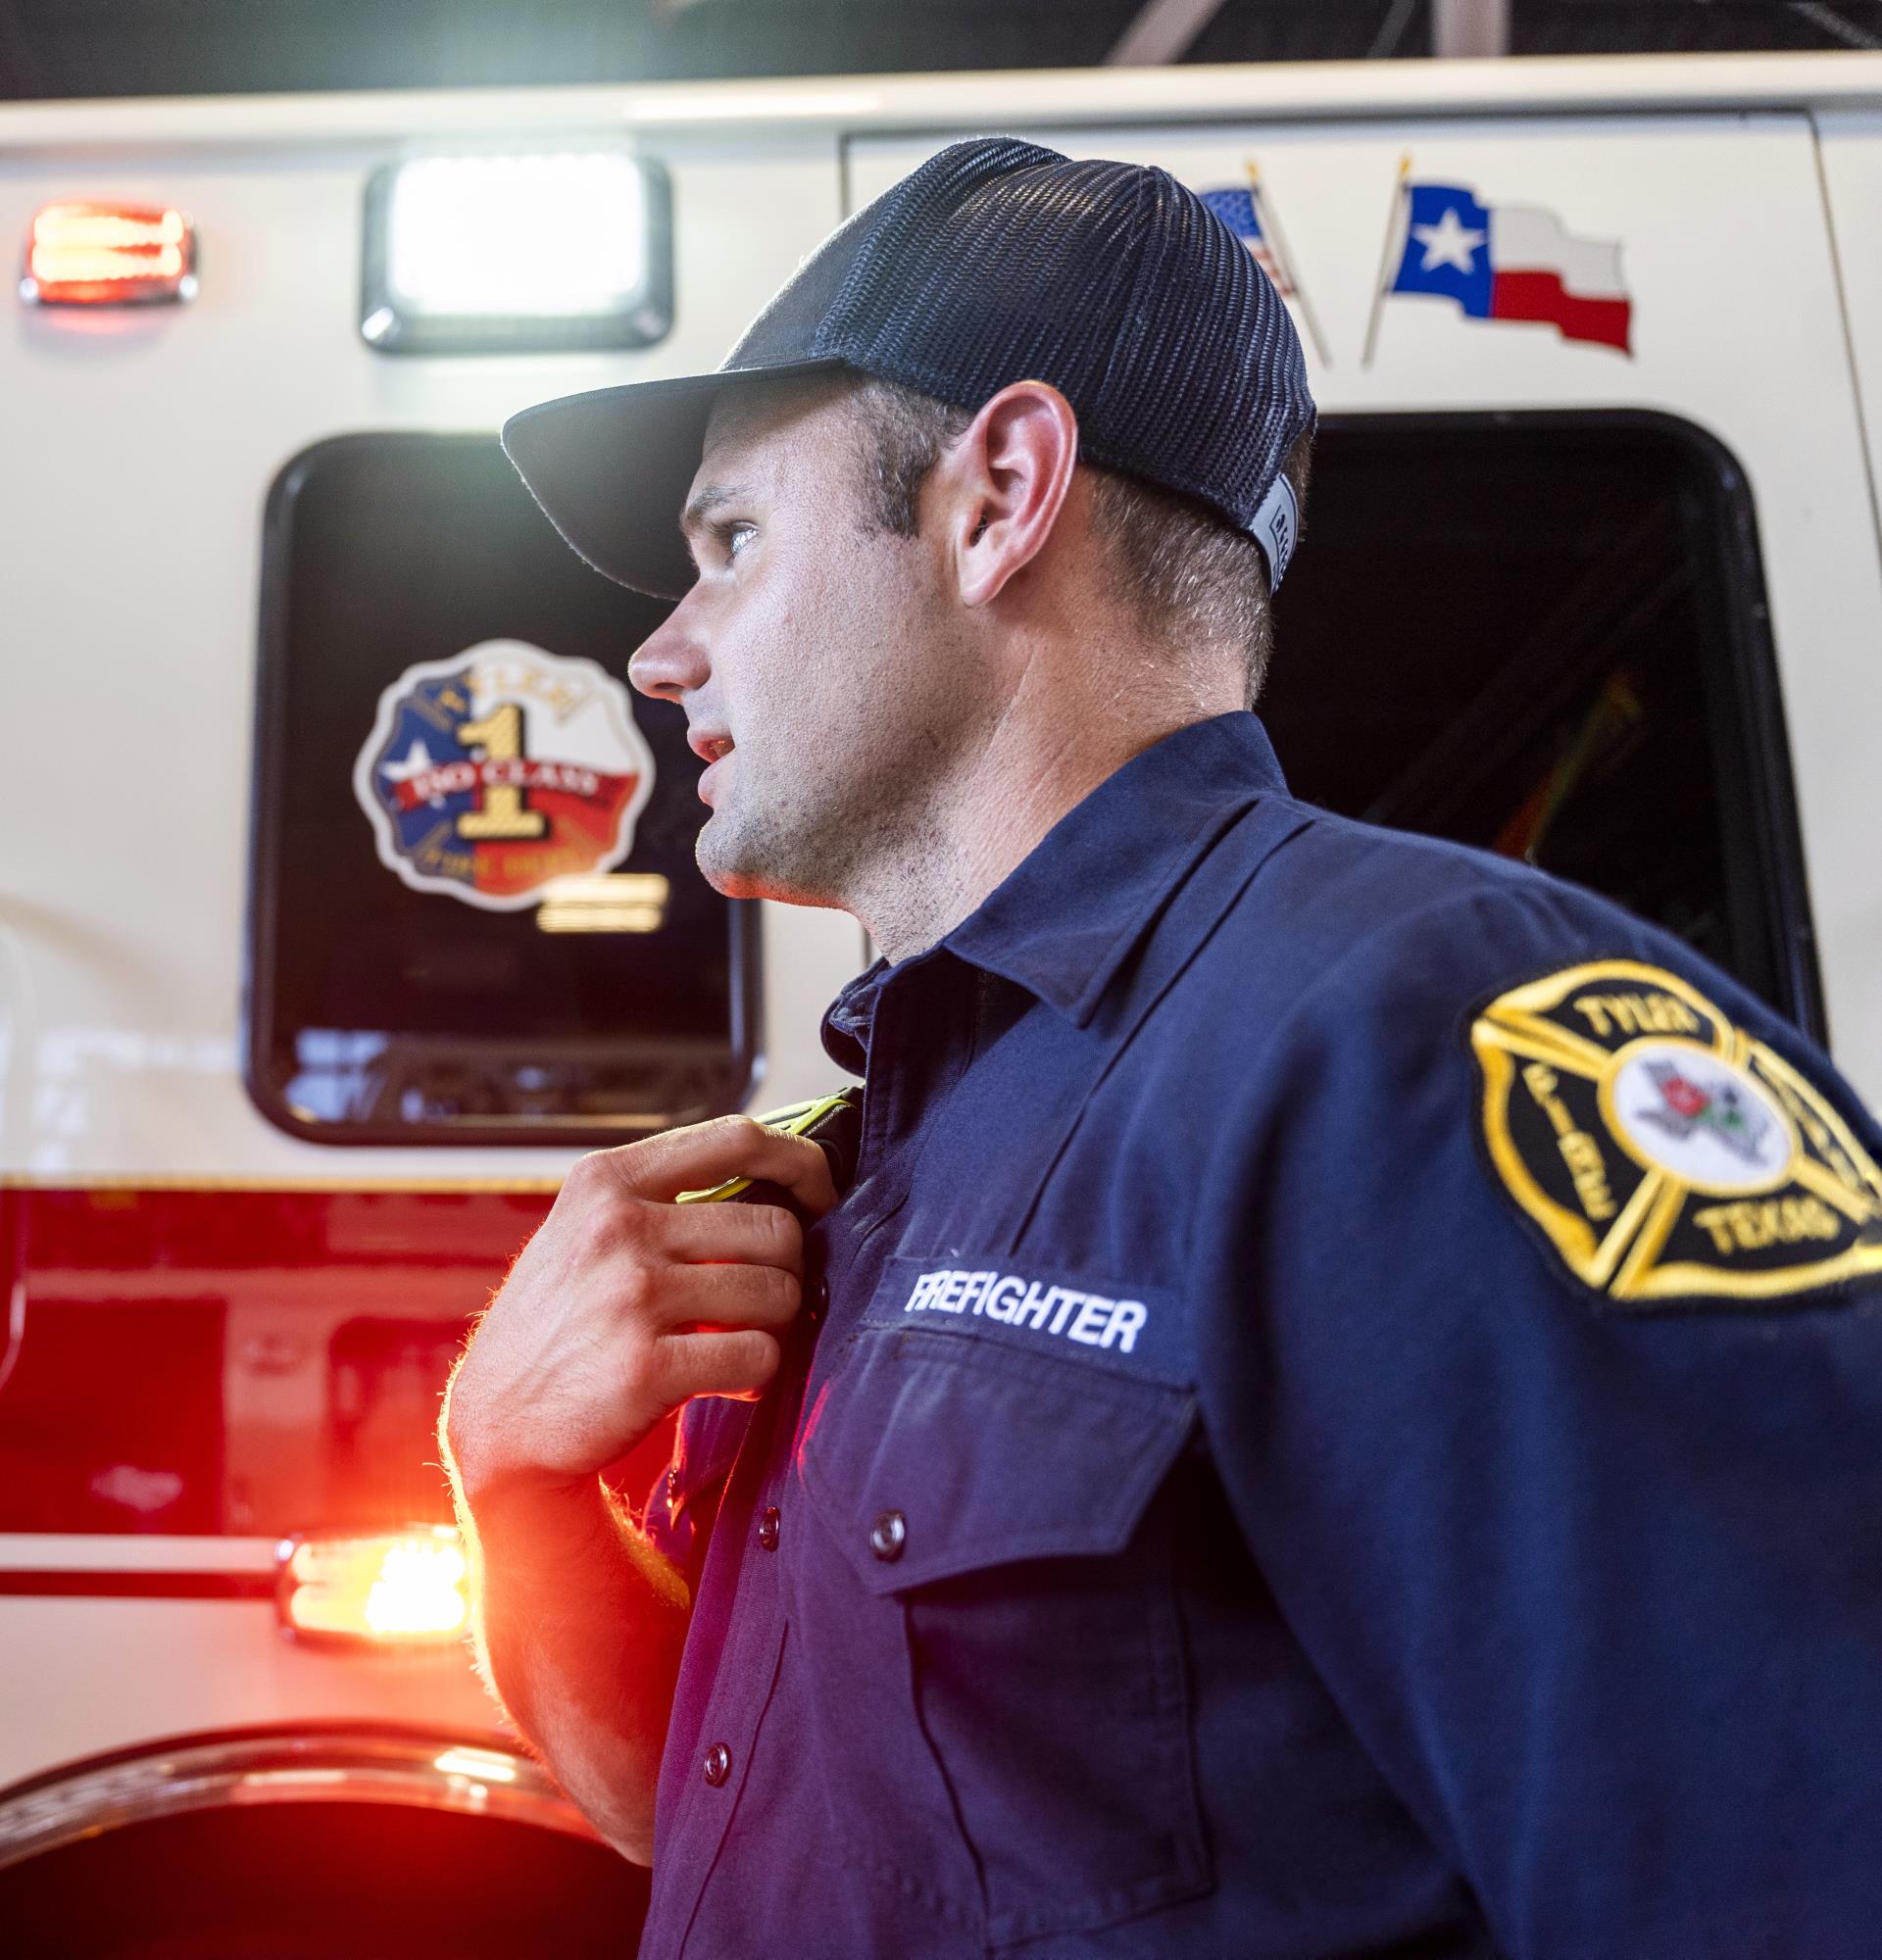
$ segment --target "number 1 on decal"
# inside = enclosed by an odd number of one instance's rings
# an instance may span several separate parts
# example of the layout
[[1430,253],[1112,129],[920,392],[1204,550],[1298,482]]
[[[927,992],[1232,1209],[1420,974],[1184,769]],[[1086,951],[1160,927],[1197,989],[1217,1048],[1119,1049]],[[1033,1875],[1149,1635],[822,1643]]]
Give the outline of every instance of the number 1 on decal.
[[[526,839],[543,836],[548,822],[544,813],[524,808],[522,788],[513,785],[485,785],[481,808],[461,814],[456,823],[459,837],[472,840]],[[481,746],[487,762],[520,761],[522,709],[514,703],[503,705],[481,720],[462,722],[456,732],[461,744]]]

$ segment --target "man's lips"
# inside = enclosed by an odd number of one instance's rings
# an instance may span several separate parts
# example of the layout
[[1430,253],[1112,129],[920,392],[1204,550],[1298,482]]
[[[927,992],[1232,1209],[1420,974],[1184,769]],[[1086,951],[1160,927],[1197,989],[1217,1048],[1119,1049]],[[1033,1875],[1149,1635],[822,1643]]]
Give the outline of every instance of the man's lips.
[[735,746],[729,736],[696,728],[688,733],[689,746],[708,763],[698,782],[698,796],[711,807],[712,801],[709,789],[720,762],[732,753]]

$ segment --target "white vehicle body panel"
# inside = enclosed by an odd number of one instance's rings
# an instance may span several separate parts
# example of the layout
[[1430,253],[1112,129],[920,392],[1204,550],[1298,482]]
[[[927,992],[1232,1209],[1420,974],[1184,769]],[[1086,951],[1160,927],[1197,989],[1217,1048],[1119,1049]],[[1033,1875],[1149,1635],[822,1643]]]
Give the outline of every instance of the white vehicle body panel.
[[148,1738],[346,1720],[431,1728],[443,1735],[496,1733],[489,1702],[459,1653],[363,1655],[323,1651],[283,1641],[269,1601],[73,1597],[7,1599],[0,1645],[10,1657],[27,1657],[33,1680],[8,1694],[0,1737],[0,1787],[60,1764],[119,1749]]

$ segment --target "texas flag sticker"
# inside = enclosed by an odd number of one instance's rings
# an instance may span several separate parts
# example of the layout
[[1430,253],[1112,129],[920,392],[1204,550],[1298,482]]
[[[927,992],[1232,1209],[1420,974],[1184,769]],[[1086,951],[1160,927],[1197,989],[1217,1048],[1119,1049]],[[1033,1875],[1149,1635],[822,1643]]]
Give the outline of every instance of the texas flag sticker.
[[1365,361],[1373,357],[1384,301],[1397,296],[1436,296],[1454,301],[1470,319],[1551,324],[1565,341],[1602,345],[1631,355],[1631,300],[1621,280],[1619,243],[1575,237],[1551,212],[1529,207],[1485,204],[1467,187],[1411,179],[1403,178],[1366,343]]

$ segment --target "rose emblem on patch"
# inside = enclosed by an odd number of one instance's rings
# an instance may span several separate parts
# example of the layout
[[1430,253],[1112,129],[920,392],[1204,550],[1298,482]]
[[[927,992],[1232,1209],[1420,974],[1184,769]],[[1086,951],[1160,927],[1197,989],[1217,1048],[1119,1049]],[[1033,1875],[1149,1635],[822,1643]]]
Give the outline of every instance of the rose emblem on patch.
[[625,685],[589,660],[555,656],[523,641],[483,642],[451,659],[412,665],[386,688],[354,770],[355,795],[373,827],[379,858],[413,890],[441,893],[485,909],[516,910],[537,905],[553,880],[602,872],[623,860],[632,848],[634,824],[654,787],[654,759],[634,719]]
[[1698,1189],[1732,1194],[1758,1190],[1781,1181],[1792,1163],[1795,1145],[1788,1119],[1748,1065],[1735,1064],[1681,1043],[1642,1041],[1633,1046],[1618,1066],[1609,1098],[1617,1136],[1640,1158]]

